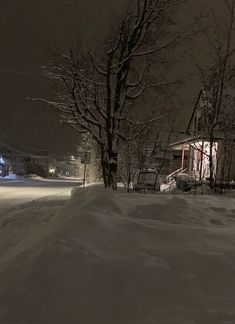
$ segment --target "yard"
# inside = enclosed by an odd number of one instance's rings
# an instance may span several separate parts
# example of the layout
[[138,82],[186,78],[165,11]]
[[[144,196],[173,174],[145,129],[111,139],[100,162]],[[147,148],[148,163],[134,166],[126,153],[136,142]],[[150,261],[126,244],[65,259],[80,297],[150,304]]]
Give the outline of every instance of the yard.
[[235,264],[235,210],[233,197],[204,196],[168,194],[130,194],[105,190],[100,186],[73,189],[71,199],[62,201],[43,199],[34,201],[1,215],[0,258],[0,323],[20,323],[121,324],[226,324],[235,322],[234,302],[235,298],[235,280],[234,276]]

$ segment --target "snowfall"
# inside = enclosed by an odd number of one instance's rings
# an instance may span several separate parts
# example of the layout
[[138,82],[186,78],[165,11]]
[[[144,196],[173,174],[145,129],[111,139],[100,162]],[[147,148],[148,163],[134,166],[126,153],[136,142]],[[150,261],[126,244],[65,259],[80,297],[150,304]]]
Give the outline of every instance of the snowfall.
[[102,186],[91,186],[86,188],[76,187],[72,189],[72,194],[65,197],[60,195],[43,197],[2,209],[0,219],[0,323],[25,324],[231,324],[235,322],[235,198],[227,196],[176,194],[143,194],[106,191]]

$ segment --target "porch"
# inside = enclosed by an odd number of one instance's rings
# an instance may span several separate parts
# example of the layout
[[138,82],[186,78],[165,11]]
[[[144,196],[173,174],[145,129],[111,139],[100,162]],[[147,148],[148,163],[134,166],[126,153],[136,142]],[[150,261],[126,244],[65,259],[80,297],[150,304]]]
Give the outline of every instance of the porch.
[[[171,144],[170,146],[173,151],[181,151],[181,169],[187,169],[187,172],[197,180],[205,180],[209,179],[210,175],[210,142],[204,139],[200,138],[186,138],[185,140]],[[212,155],[213,173],[213,177],[215,177],[217,173],[218,169],[217,161],[218,151],[218,143],[217,141],[212,144]],[[186,153],[187,155],[187,159],[185,159]]]

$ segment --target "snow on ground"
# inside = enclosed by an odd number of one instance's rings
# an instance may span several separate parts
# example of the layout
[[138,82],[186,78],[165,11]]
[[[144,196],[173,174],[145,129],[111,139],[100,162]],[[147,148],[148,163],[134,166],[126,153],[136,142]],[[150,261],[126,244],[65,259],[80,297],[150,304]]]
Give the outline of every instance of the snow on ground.
[[44,180],[38,179],[34,180],[30,179],[18,178],[9,179],[5,178],[0,178],[0,212],[9,208],[13,207],[41,198],[49,196],[58,195],[61,197],[64,196],[70,197],[71,189],[76,186],[80,184],[81,186],[81,182],[68,181],[62,180],[56,180],[42,179]]
[[9,180],[16,180],[23,179],[23,176],[19,176],[15,174],[11,174],[4,177],[2,177],[1,176],[0,181]]
[[74,189],[70,200],[66,203],[48,199],[26,204],[20,209],[14,210],[0,219],[0,323],[88,324],[235,324],[235,215],[234,198],[211,196],[175,195],[157,194],[153,195],[114,193],[99,186],[93,187]]

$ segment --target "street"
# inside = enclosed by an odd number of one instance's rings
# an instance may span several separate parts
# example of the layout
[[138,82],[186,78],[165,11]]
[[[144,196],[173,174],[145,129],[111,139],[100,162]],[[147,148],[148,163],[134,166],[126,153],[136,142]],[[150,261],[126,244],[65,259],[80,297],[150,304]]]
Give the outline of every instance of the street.
[[62,180],[35,180],[31,179],[15,180],[8,180],[0,179],[0,212],[10,208],[14,208],[19,205],[43,198],[53,197],[57,197],[61,199],[69,199],[72,188],[82,184],[78,181]]

